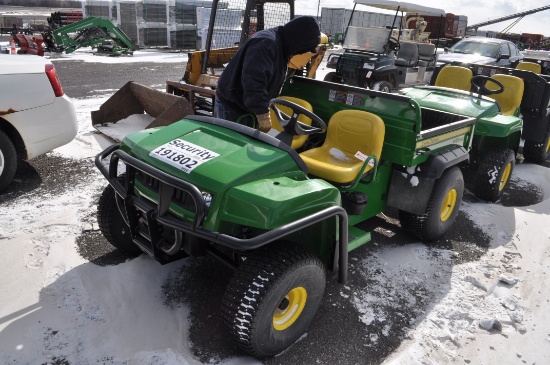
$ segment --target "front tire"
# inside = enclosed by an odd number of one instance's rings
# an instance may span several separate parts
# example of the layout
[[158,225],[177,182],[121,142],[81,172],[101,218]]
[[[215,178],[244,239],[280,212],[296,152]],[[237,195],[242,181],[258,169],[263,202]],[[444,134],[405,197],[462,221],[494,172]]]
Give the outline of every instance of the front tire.
[[246,259],[228,285],[222,303],[222,317],[234,340],[239,348],[254,357],[263,358],[274,356],[289,347],[304,334],[320,306],[325,288],[326,281],[324,265],[318,257],[300,247],[286,243],[276,242],[277,243],[256,250]]
[[439,179],[435,182],[433,190],[425,213],[420,215],[402,211],[398,212],[402,228],[408,231],[416,237],[425,241],[433,241],[446,233],[453,223],[458,213],[462,200],[464,189],[464,181],[461,170],[456,166],[446,170]]
[[536,143],[530,140],[525,140],[523,150],[523,154],[525,159],[530,162],[537,163],[542,163],[550,157],[550,130],[548,130],[545,135],[544,140],[540,143]]
[[97,219],[100,230],[109,243],[115,247],[133,256],[137,256],[143,253],[136,244],[133,243],[131,235],[130,228],[126,223],[119,209],[116,198],[118,198],[113,187],[109,184],[104,190],[100,197],[97,210]]
[[392,88],[390,83],[387,81],[378,81],[374,83],[373,82],[371,89],[374,90],[383,92],[390,93]]
[[15,147],[11,140],[4,132],[0,130],[0,192],[6,189],[9,184],[11,183],[15,175],[16,170],[17,166],[17,155]]
[[502,195],[504,190],[508,184],[513,170],[515,166],[515,155],[513,150],[509,149],[497,149],[488,152],[482,159],[476,173],[474,185],[474,194],[481,199],[493,202],[497,201]]

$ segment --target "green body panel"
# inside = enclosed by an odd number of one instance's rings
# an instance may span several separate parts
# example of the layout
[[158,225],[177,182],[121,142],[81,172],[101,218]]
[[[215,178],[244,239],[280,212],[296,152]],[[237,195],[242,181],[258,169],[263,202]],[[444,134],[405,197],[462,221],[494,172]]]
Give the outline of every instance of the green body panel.
[[371,240],[371,236],[370,232],[367,232],[353,226],[352,226],[350,227],[349,228],[349,236],[350,240],[348,246],[348,252],[353,250],[363,245]]
[[[366,110],[380,116],[385,123],[385,135],[381,158],[373,169],[350,187],[337,187],[324,180],[308,176],[301,158],[286,146],[280,146],[280,142],[266,135],[238,128],[232,123],[206,118],[188,118],[164,127],[137,132],[126,137],[119,148],[137,159],[166,173],[193,185],[203,193],[210,196],[209,207],[201,228],[238,238],[255,237],[265,232],[274,230],[333,206],[346,206],[344,192],[358,192],[367,196],[367,203],[359,214],[348,215],[348,250],[352,250],[370,241],[370,233],[361,229],[360,224],[385,210],[396,166],[417,166],[427,160],[431,153],[459,146],[469,148],[473,132],[473,118],[422,106],[409,96],[385,93],[334,83],[296,77],[285,83],[282,95],[293,96],[310,101],[315,113],[328,123],[332,115],[338,111],[350,109]],[[338,218],[332,217],[287,234],[283,239],[307,248],[318,255],[330,268],[334,259],[334,251],[338,236]],[[137,176],[135,180],[135,195],[157,203],[159,199],[155,184]],[[194,216],[194,209],[172,199],[168,210],[176,217],[192,223]],[[204,158],[190,170],[182,167],[181,162],[186,152]],[[325,136],[315,134],[309,141],[320,142]]]
[[513,134],[517,133],[521,134],[522,126],[522,119],[515,116],[506,116],[498,114],[490,117],[479,118],[476,127],[475,136],[483,136],[501,138],[505,138]]
[[447,111],[447,112],[479,118],[485,116],[499,114],[500,112],[497,104],[494,100],[487,98],[477,98],[474,94],[446,88],[426,87],[416,87],[402,90],[403,95],[413,98],[423,107]]
[[423,107],[436,108],[453,113],[461,114],[476,118],[477,122],[475,127],[473,149],[474,160],[478,160],[489,151],[496,148],[510,148],[517,154],[520,142],[523,124],[522,119],[516,116],[505,116],[500,114],[500,110],[497,103],[492,99],[485,97],[480,98],[472,93],[439,88],[417,88],[404,90],[405,95],[412,97]]
[[493,99],[487,98],[478,98],[475,94],[438,88],[411,88],[403,91],[404,94],[413,98],[423,107],[430,108],[434,108],[452,113],[476,118],[477,120],[474,135],[478,135],[504,138],[521,131],[522,127],[522,120],[516,116],[504,116],[500,114],[500,110],[497,104]]
[[425,150],[434,152],[447,148],[452,144],[458,144],[468,149],[473,128],[456,128],[461,130],[459,134],[453,133],[447,137],[449,130],[439,133],[439,138],[427,137],[431,130],[457,122],[468,119],[468,116],[437,110],[441,108],[431,108],[420,106],[410,97],[406,95],[389,94],[351,86],[298,77],[294,77],[285,83],[281,95],[297,97],[308,101],[312,106],[315,113],[328,124],[331,116],[338,111],[350,109],[363,110],[376,114],[383,119],[385,126],[385,136],[381,159],[397,164],[409,167],[424,163],[430,155]]
[[[225,128],[189,120],[183,120],[151,133],[143,131],[132,134],[125,138],[122,149],[126,150],[133,156],[169,174],[182,179],[196,186],[202,191],[212,195],[210,210],[204,224],[207,229],[217,230],[220,226],[220,221],[217,215],[225,211],[222,207],[228,205],[228,200],[224,198],[228,190],[254,182],[261,184],[264,189],[276,182],[269,177],[281,177],[285,184],[292,182],[301,185],[301,189],[309,189],[306,175],[286,151]],[[206,150],[219,155],[207,161],[188,173],[151,156],[151,150],[175,140],[190,143],[197,146],[208,146]],[[251,210],[260,211],[265,209],[266,200],[263,196],[267,193],[256,190],[256,194],[249,194],[246,201],[241,203],[256,206]],[[277,201],[288,200],[288,189],[270,189],[269,192],[275,195],[268,197],[276,202],[271,205],[277,205]],[[274,228],[276,223],[267,223],[257,216],[253,227],[264,228]],[[174,213],[182,218],[186,211],[172,203]],[[326,189],[328,184],[321,182],[313,182],[314,189]],[[329,202],[333,204],[338,202],[333,196],[339,192],[332,186],[332,198]],[[156,200],[154,193],[143,191],[151,200]],[[229,203],[238,201],[239,194],[229,199]],[[292,211],[304,203],[299,202],[297,207],[286,207]],[[267,182],[262,182],[263,178],[267,178]],[[280,223],[285,217],[279,217]]]
[[368,199],[366,209],[359,215],[349,215],[349,225],[352,226],[356,225],[366,220],[375,216],[387,208],[386,202],[387,198],[386,197],[390,186],[393,168],[392,163],[382,163],[379,167],[375,179],[371,181],[368,181],[368,177],[360,182],[355,190],[364,193]]
[[340,205],[340,193],[335,187],[320,179],[308,179],[304,177],[297,179],[284,176],[266,178],[233,187],[225,195],[218,214],[219,220],[246,226],[250,226],[265,229],[273,229],[331,206]]

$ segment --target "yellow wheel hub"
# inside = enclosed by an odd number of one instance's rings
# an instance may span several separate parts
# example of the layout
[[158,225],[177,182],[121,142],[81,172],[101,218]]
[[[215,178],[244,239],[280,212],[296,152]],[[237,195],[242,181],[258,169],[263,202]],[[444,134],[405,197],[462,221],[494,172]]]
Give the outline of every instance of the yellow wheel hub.
[[307,299],[307,292],[305,288],[301,287],[296,287],[289,292],[280,303],[275,312],[273,318],[273,326],[276,330],[281,331],[290,327],[300,316],[305,306]]
[[456,189],[452,189],[450,190],[449,190],[444,199],[441,209],[440,214],[440,218],[442,222],[443,222],[447,221],[454,211],[457,200],[457,193]]
[[506,166],[504,171],[502,177],[499,187],[499,191],[502,191],[506,185],[510,177],[512,167],[511,163],[508,163]]
[[546,152],[548,153],[550,150],[550,139],[549,137],[546,147]]

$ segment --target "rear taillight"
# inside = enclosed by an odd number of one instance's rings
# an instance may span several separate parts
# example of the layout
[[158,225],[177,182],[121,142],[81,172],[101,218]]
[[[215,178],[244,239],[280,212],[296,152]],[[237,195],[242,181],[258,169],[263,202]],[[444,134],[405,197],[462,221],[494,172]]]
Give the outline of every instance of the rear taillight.
[[64,94],[61,84],[56,74],[55,68],[53,64],[47,64],[45,67],[45,71],[53,89],[55,96],[58,97],[63,96]]

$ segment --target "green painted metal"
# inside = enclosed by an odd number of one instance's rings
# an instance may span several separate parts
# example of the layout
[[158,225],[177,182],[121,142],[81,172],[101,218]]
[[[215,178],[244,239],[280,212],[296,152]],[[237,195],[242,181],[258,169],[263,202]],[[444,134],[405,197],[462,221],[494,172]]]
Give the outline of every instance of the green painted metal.
[[[243,227],[253,236],[281,226],[331,206],[341,206],[340,190],[323,180],[309,178],[285,151],[229,129],[196,121],[183,120],[166,127],[141,131],[129,135],[122,141],[121,148],[135,157],[176,177],[186,180],[212,196],[209,212],[204,223],[204,228],[233,236],[241,236]],[[208,150],[219,155],[196,168],[188,174],[152,156],[150,152],[174,140],[198,146],[207,146]],[[337,229],[337,219],[330,219],[288,236],[287,240],[308,248],[329,264],[332,257]],[[170,212],[181,219],[192,221],[193,213],[181,206],[173,202],[170,206]],[[158,201],[158,194],[149,187],[136,182],[136,188],[141,196],[153,201]]]
[[[215,230],[219,228],[221,219],[262,229],[270,229],[304,216],[309,212],[339,203],[339,194],[337,189],[322,180],[310,180],[304,172],[300,170],[296,163],[285,151],[234,131],[216,126],[188,120],[183,120],[166,127],[157,129],[155,133],[150,133],[146,130],[129,135],[122,143],[122,149],[127,151],[133,156],[172,175],[183,179],[195,185],[200,189],[212,195],[211,214],[206,218],[205,227]],[[192,146],[207,146],[204,153],[213,153],[218,155],[187,173],[156,158],[152,151],[173,141]],[[181,209],[174,205],[174,212],[180,216],[184,215]],[[237,218],[230,212],[239,212]]]
[[349,225],[353,226],[365,221],[366,220],[375,216],[387,208],[386,197],[389,190],[393,168],[393,164],[387,162],[380,164],[375,180],[371,181],[367,177],[359,183],[356,190],[363,193],[368,197],[367,205],[363,212],[359,215],[349,215]]
[[371,233],[352,226],[352,227],[349,228],[349,233],[350,241],[348,245],[348,251],[351,251],[367,243],[371,240]]
[[403,94],[416,100],[422,107],[441,110],[456,114],[479,118],[493,115],[500,114],[498,106],[493,99],[486,98],[479,98],[470,93],[448,89],[433,87],[416,87],[403,90]]
[[130,40],[126,34],[112,23],[109,19],[102,17],[88,17],[84,19],[51,31],[56,44],[55,45],[67,53],[72,53],[77,49],[83,47],[89,47],[96,48],[102,44],[107,40],[112,40],[112,44],[109,52],[114,55],[127,54],[133,54],[133,50],[137,50],[137,46]]
[[[433,152],[449,147],[447,143],[443,143],[430,137],[425,137],[432,128],[446,126],[453,122],[469,119],[465,116],[440,110],[435,108],[431,109],[425,107],[416,100],[407,95],[390,94],[346,85],[326,82],[298,77],[294,77],[286,82],[283,88],[282,95],[300,98],[308,101],[312,106],[315,113],[328,123],[331,116],[339,110],[352,109],[369,111],[381,117],[385,125],[385,139],[381,158],[386,161],[409,167],[424,163],[430,155],[424,151],[428,148]],[[461,133],[462,139],[454,142],[467,148],[473,127]]]
[[[122,141],[121,148],[132,156],[173,176],[191,183],[211,198],[208,212],[203,223],[204,229],[236,237],[254,237],[333,206],[342,206],[342,194],[350,192],[363,193],[367,198],[367,203],[359,214],[348,216],[350,237],[347,250],[354,249],[370,241],[371,234],[359,225],[387,209],[387,199],[395,166],[415,166],[425,161],[431,153],[455,145],[469,146],[473,129],[467,117],[424,107],[420,102],[408,96],[383,93],[360,88],[303,78],[295,77],[285,84],[282,94],[302,98],[311,103],[316,114],[328,122],[333,114],[340,110],[349,109],[366,110],[378,115],[385,121],[385,135],[382,156],[373,169],[349,186],[337,186],[309,175],[300,168],[300,159],[281,148],[235,130],[199,119],[186,118],[169,126],[140,131],[129,135]],[[338,237],[338,220],[333,217],[290,234],[284,239],[307,248],[318,255],[330,268],[334,259],[334,250]],[[201,163],[188,170],[172,160],[184,161],[173,154],[176,148],[182,148],[204,158]],[[159,198],[153,184],[137,178],[135,185],[136,194],[155,203]],[[192,209],[172,200],[169,209],[173,215],[191,222],[194,216]]]
[[475,126],[473,147],[475,156],[482,156],[494,148],[509,148],[513,150],[517,153],[519,147],[523,123],[522,119],[517,116],[505,116],[501,114],[497,103],[492,99],[485,97],[479,97],[474,94],[450,89],[446,89],[427,87],[417,87],[404,91],[405,95],[412,97],[423,107],[428,108],[437,108],[445,111],[469,116],[478,119]]

